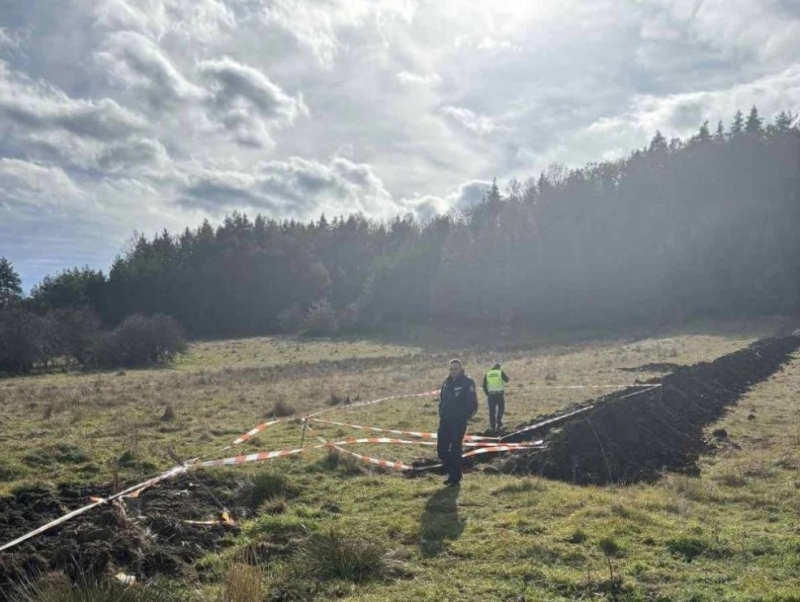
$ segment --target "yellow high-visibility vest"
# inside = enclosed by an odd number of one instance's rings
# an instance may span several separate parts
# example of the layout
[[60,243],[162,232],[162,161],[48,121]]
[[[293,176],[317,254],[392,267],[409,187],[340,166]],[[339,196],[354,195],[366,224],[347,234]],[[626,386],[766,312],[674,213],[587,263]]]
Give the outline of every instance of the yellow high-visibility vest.
[[486,374],[487,388],[489,393],[500,393],[504,392],[504,382],[502,378],[502,370],[498,369],[491,369]]

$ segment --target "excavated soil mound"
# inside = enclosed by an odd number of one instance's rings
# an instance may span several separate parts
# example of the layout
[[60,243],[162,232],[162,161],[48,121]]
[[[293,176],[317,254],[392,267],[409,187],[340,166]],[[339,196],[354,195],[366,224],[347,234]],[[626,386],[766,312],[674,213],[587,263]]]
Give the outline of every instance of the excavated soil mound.
[[[123,509],[116,505],[101,506],[5,552],[0,552],[0,601],[11,600],[15,586],[50,571],[61,571],[74,579],[111,574],[120,570],[141,580],[159,575],[197,577],[192,563],[207,552],[226,547],[237,528],[220,524],[208,525],[188,524],[187,520],[205,521],[218,518],[220,510],[208,492],[187,475],[146,491],[137,499],[126,499]],[[10,541],[72,510],[87,504],[89,495],[108,495],[110,491],[100,488],[82,490],[63,485],[58,491],[39,488],[20,489],[13,497],[0,499],[0,543]],[[214,491],[214,496],[234,511],[235,495],[229,488]]]
[[[551,433],[547,450],[539,453],[513,455],[503,464],[503,471],[510,473],[537,473],[547,477],[582,484],[600,484],[654,480],[665,470],[696,472],[698,455],[707,449],[703,428],[723,416],[727,407],[735,403],[754,385],[765,380],[778,370],[800,346],[800,336],[762,340],[712,362],[677,368],[672,374],[648,382],[661,383],[663,387],[647,390],[627,389],[598,399],[592,409],[578,415]],[[526,438],[541,437],[541,432],[526,433]]]

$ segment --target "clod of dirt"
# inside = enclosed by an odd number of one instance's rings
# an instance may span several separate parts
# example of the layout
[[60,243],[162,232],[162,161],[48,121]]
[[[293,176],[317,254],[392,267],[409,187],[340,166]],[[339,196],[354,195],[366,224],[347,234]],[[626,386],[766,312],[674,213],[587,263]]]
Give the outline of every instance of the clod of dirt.
[[726,429],[722,428],[718,429],[716,429],[712,432],[712,436],[717,439],[725,439],[728,437],[728,433]]
[[[109,574],[112,570],[121,569],[141,582],[156,575],[188,577],[194,575],[193,562],[208,552],[220,550],[231,543],[230,535],[236,532],[236,528],[220,524],[197,525],[184,522],[191,520],[203,521],[216,518],[220,510],[208,492],[187,475],[145,491],[138,499],[125,500],[124,509],[116,505],[102,506],[67,523],[0,554],[0,602],[12,600],[14,586],[50,571],[62,571],[73,579],[87,576]],[[30,488],[17,491],[14,496],[0,499],[0,543],[10,541],[88,502],[88,495],[109,495],[107,488],[82,489],[63,486],[57,491],[41,488]],[[216,497],[230,507],[236,506],[235,492],[212,485]]]
[[[700,363],[648,382],[663,386],[647,390],[626,389],[596,400],[593,408],[570,419],[561,430],[550,435],[547,449],[542,452],[516,454],[504,462],[503,471],[510,473],[538,473],[546,477],[584,484],[598,484],[655,480],[665,469],[696,473],[698,455],[707,449],[702,430],[721,417],[727,407],[735,403],[754,385],[765,380],[782,367],[800,346],[800,337],[790,336],[758,341],[747,347],[708,363]],[[527,438],[540,437],[541,432],[531,432]]]

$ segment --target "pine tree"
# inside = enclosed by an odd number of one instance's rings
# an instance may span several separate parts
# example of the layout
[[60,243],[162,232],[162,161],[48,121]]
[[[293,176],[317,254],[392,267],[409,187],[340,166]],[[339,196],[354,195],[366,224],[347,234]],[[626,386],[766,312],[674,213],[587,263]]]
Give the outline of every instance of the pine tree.
[[744,126],[744,119],[743,114],[741,110],[737,110],[735,114],[731,125],[730,132],[733,137],[742,133]]
[[20,299],[22,295],[21,280],[19,275],[15,270],[11,262],[4,257],[0,257],[0,309],[5,308],[15,301]]
[[774,128],[779,132],[786,132],[790,130],[794,122],[797,118],[797,114],[792,114],[792,112],[781,111],[775,118],[774,124]]
[[725,140],[725,135],[724,126],[722,120],[719,120],[716,131],[714,135],[714,140],[717,142],[721,142]]
[[695,141],[700,142],[707,142],[711,140],[711,137],[708,119],[700,126],[698,133],[694,138]]
[[763,132],[763,119],[759,115],[756,106],[753,106],[750,112],[745,125],[745,131],[750,134],[759,134]]
[[502,198],[498,187],[496,178],[494,178],[492,185],[490,189],[486,194],[485,198],[487,202],[492,203],[501,202]]
[[660,131],[661,130],[657,130],[656,134],[651,141],[649,148],[649,152],[666,153],[668,149],[668,145],[666,139]]

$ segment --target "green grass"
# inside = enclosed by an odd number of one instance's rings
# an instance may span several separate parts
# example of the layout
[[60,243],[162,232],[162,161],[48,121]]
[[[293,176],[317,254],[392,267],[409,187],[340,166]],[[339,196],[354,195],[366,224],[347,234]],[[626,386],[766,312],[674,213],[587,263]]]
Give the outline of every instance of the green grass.
[[[442,489],[440,478],[430,474],[413,479],[377,471],[322,449],[267,464],[209,471],[204,482],[230,473],[254,479],[253,504],[261,510],[245,522],[235,546],[201,561],[215,576],[185,588],[207,599],[220,599],[232,570],[246,557],[257,556],[267,599],[339,599],[359,602],[393,600],[662,600],[791,601],[800,597],[800,361],[796,358],[784,371],[756,387],[720,421],[707,429],[726,428],[730,438],[718,442],[717,453],[703,458],[700,478],[670,475],[653,485],[598,488],[496,474],[481,468],[467,473],[460,489]],[[594,396],[592,391],[557,389],[561,384],[626,383],[656,375],[625,373],[617,369],[655,362],[689,364],[727,354],[766,333],[751,326],[708,334],[675,332],[655,338],[536,344],[500,352],[472,348],[424,349],[359,341],[336,342],[273,338],[196,344],[176,369],[116,373],[52,375],[0,381],[0,430],[2,491],[31,482],[110,482],[113,461],[119,460],[122,480],[143,478],[171,465],[162,450],[173,445],[183,457],[210,456],[266,417],[279,399],[301,413],[324,408],[332,395],[358,400],[438,388],[450,356],[459,355],[476,378],[498,357],[511,377],[505,422],[511,425]],[[333,420],[393,428],[436,429],[436,404],[425,398],[351,409],[341,405],[326,415]],[[297,446],[302,433],[298,424],[275,425],[241,447],[246,452]],[[433,455],[433,448],[364,446],[352,449],[376,457],[405,460]],[[314,430],[326,439],[348,438],[358,433],[345,428],[319,425]],[[484,400],[472,428],[486,428]],[[289,590],[286,576],[307,584],[307,589]],[[167,402],[173,407],[174,419],[161,421]]]

